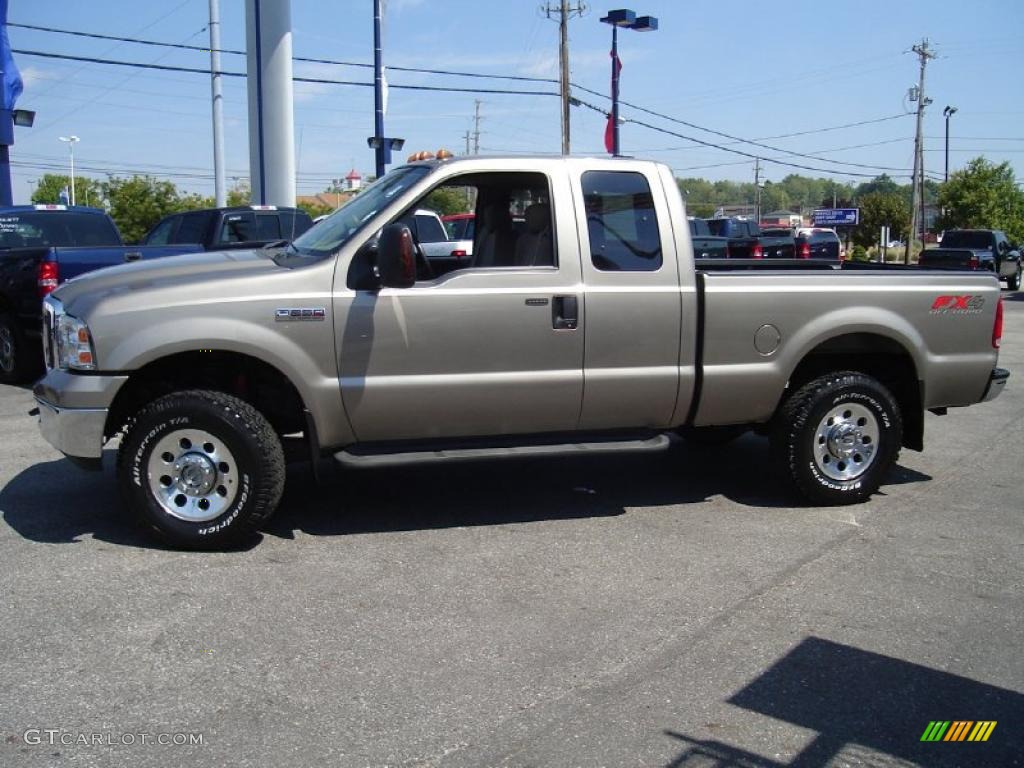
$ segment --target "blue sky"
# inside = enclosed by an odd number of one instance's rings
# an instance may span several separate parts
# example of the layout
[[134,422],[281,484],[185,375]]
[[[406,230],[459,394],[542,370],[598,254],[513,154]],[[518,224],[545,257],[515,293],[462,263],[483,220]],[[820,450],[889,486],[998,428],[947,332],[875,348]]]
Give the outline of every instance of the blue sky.
[[[952,168],[979,154],[1012,163],[1019,178],[1024,178],[1024,90],[1020,61],[1024,50],[1024,4],[1017,0],[921,0],[781,3],[645,0],[633,9],[660,17],[659,32],[620,34],[623,99],[679,119],[746,139],[759,139],[896,115],[906,110],[905,90],[917,80],[917,64],[909,46],[928,35],[939,56],[929,64],[926,93],[934,100],[925,120],[927,169],[942,172],[943,105],[959,108],[951,122]],[[88,175],[147,173],[172,179],[183,189],[213,194],[209,78],[204,75],[149,71],[15,55],[26,85],[18,106],[38,111],[35,128],[18,128],[13,152],[15,201],[27,202],[32,180],[68,161],[60,135],[77,134],[76,163]],[[386,13],[385,64],[557,78],[558,26],[538,12],[539,0],[389,0]],[[482,99],[481,152],[558,152],[560,147],[559,99],[546,96],[442,94],[391,89],[386,134],[406,138],[406,149],[465,148],[464,133],[473,127],[474,98]],[[337,85],[295,84],[295,112],[300,194],[314,193],[352,168],[372,172],[373,158],[364,141],[372,132],[373,89]],[[93,0],[11,0],[8,21],[198,45],[207,44],[208,0]],[[623,115],[739,150],[833,170],[822,177],[861,180],[851,174],[912,167],[912,116],[862,126],[764,141],[773,147],[822,156],[819,162],[745,145],[623,108]],[[295,56],[372,62],[372,3],[368,0],[292,0]],[[622,127],[623,153],[663,160],[682,175],[751,180],[754,161],[628,123]],[[86,39],[11,27],[9,34],[13,48],[194,67],[209,66],[203,53]],[[589,13],[570,22],[572,80],[601,93],[608,92],[610,29],[598,20],[611,6],[589,4]],[[247,110],[244,78],[224,78],[228,179],[248,176]],[[573,153],[602,154],[604,118],[587,108],[572,111]],[[557,86],[391,72],[390,83],[554,90]],[[221,0],[223,48],[244,48],[244,1]],[[296,63],[296,75],[370,82],[372,71],[344,66]],[[776,180],[797,170],[768,162],[765,177]],[[224,56],[224,70],[245,71],[244,57]],[[608,107],[606,98],[577,94],[597,106]]]

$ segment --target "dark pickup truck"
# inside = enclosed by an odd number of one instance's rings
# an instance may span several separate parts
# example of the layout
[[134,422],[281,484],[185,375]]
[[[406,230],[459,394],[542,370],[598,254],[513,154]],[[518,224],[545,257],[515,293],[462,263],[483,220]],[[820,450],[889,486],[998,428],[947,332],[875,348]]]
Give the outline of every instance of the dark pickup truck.
[[718,259],[729,258],[730,254],[728,238],[713,235],[706,220],[689,216],[688,220],[694,257],[700,259]]
[[312,226],[313,222],[307,213],[300,209],[263,205],[252,205],[198,210],[172,214],[164,217],[143,237],[142,243],[148,245],[170,245],[191,246],[190,252],[259,247],[268,243],[283,240],[289,241],[302,234]]
[[729,258],[751,259],[774,258],[791,259],[795,258],[795,242],[793,236],[770,236],[763,233],[756,222],[734,218],[719,218],[706,221],[712,235],[728,238]]
[[42,370],[42,354],[39,340],[41,323],[41,299],[63,282],[86,272],[134,261],[174,255],[194,251],[194,247],[168,246],[129,246],[124,244],[115,224],[105,212],[94,208],[57,205],[0,207],[0,383],[15,383],[24,381]]
[[1013,247],[1003,232],[996,230],[968,229],[947,230],[943,236],[940,248],[923,250],[919,258],[919,265],[936,268],[982,270],[991,271],[1007,284],[1008,289],[1015,291],[1020,288],[1022,276],[1021,255],[1019,249]]

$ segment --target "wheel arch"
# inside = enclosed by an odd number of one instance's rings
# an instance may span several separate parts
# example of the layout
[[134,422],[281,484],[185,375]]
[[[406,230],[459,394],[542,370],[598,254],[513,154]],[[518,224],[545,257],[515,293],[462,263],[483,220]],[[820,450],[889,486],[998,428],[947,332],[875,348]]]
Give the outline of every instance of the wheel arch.
[[152,360],[133,372],[118,391],[109,409],[104,434],[109,437],[121,432],[140,408],[157,397],[173,392],[195,388],[219,391],[236,396],[252,405],[263,414],[279,435],[308,431],[306,404],[300,391],[279,368],[252,355],[228,350],[211,349],[172,353]]
[[790,373],[784,398],[813,379],[833,371],[848,370],[858,371],[876,379],[891,390],[901,410],[903,422],[903,446],[918,451],[923,449],[924,403],[923,383],[918,365],[907,341],[874,329],[845,332],[820,340],[801,357]]

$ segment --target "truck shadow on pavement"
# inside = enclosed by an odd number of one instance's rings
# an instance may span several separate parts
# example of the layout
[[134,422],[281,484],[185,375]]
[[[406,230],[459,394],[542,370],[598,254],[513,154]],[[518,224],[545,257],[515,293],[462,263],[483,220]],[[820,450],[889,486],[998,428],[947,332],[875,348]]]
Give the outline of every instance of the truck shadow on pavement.
[[[701,503],[719,495],[742,506],[778,510],[805,505],[780,479],[763,439],[748,435],[729,445],[713,449],[677,444],[663,453],[609,455],[578,458],[521,459],[425,465],[382,469],[345,470],[328,465],[320,485],[315,484],[308,464],[290,465],[284,499],[263,532],[280,538],[293,538],[297,531],[321,536],[519,523],[623,515],[628,508]],[[81,471],[65,460],[39,463],[19,473],[0,492],[0,510],[6,523],[25,538],[44,543],[74,543],[87,534],[110,543],[151,548],[163,548],[122,506],[113,473],[114,451],[106,451],[103,473]],[[891,485],[929,480],[927,475],[897,465],[886,483]]]
[[[782,721],[815,732],[803,748],[787,762],[777,759],[785,745],[778,743],[773,760],[713,738],[703,739],[666,729],[664,735],[687,746],[665,768],[823,768],[829,765],[890,765],[890,760],[879,760],[879,752],[897,759],[896,765],[925,765],[936,768],[959,768],[966,765],[1013,766],[1024,764],[1024,730],[1019,727],[1024,714],[1024,694],[924,666],[811,636],[804,639],[762,674],[728,699],[730,704],[762,716],[766,731],[755,739],[763,744],[779,731],[772,723]],[[969,741],[972,732],[989,730],[978,722],[995,722],[986,741]],[[725,726],[707,722],[704,729],[717,735]],[[930,730],[936,740],[922,740]]]

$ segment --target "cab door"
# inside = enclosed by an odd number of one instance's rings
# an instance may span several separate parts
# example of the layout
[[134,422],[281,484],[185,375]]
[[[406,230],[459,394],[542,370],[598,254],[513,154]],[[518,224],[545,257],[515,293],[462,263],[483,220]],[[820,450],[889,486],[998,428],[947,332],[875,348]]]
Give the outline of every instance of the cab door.
[[[554,171],[508,174],[508,179],[535,178],[531,204],[549,206],[553,263],[526,266],[511,264],[457,270],[404,289],[353,290],[335,297],[335,313],[338,362],[344,407],[359,442],[567,432],[577,428],[583,389],[584,318],[579,246],[567,177],[559,164]],[[496,173],[474,175],[481,199],[510,183]]]
[[[627,166],[617,163],[605,166],[591,164],[573,180],[579,209],[585,212],[585,221],[581,222],[582,270],[587,289],[587,329],[585,345],[584,392],[580,429],[598,429],[647,427],[664,428],[671,423],[678,399],[688,400],[689,390],[680,385],[684,373],[686,386],[692,386],[693,370],[689,347],[685,371],[681,366],[681,333],[690,338],[696,335],[692,323],[682,329],[683,304],[675,237],[663,181],[654,164]],[[686,293],[688,319],[693,317],[693,292]],[[677,220],[685,223],[680,202]]]

